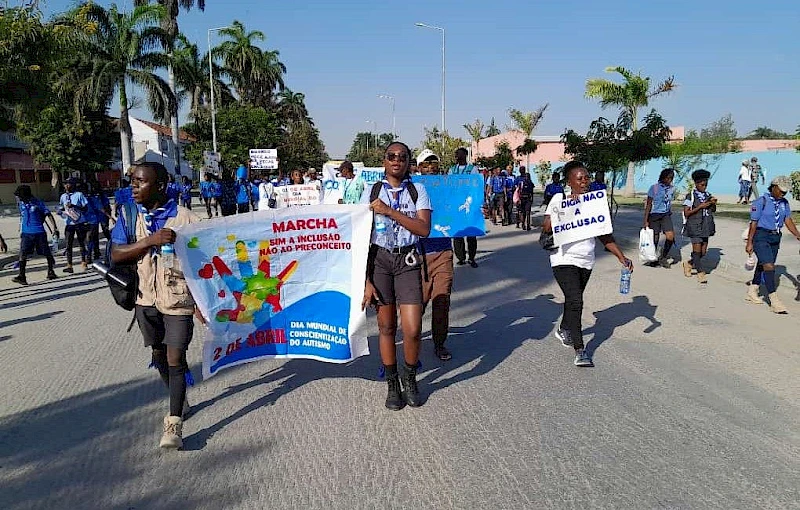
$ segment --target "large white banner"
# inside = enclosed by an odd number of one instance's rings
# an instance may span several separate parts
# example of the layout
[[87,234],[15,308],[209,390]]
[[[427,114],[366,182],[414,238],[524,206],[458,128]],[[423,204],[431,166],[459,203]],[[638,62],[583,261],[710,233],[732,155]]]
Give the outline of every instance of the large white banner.
[[612,233],[613,229],[609,207],[605,190],[600,190],[579,195],[575,200],[559,193],[553,197],[548,208],[554,235],[554,245],[558,246],[599,236]]
[[299,206],[319,205],[322,201],[322,181],[316,181],[316,182],[297,185],[280,186],[275,188],[276,198],[277,202],[276,207],[281,208]]
[[203,374],[206,379],[221,369],[265,358],[309,358],[327,362],[343,363],[368,353],[365,314],[361,309],[372,215],[366,205],[319,205],[296,208],[260,211],[195,223],[177,230],[176,250],[190,290],[208,325],[203,351]]

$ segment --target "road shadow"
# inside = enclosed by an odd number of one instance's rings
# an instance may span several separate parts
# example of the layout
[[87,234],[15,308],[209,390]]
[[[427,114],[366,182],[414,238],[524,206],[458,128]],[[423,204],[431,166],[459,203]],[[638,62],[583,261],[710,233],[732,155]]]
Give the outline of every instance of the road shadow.
[[[193,508],[207,504],[208,495],[201,501],[184,487],[177,493],[171,483],[150,484],[132,491],[124,489],[125,485],[160,466],[163,454],[156,445],[159,416],[153,416],[152,443],[146,445],[152,452],[141,452],[140,434],[151,422],[142,419],[143,408],[165,399],[166,391],[160,379],[150,373],[148,377],[103,387],[11,415],[0,419],[0,463],[3,467],[3,489],[0,493],[0,508],[99,508],[99,501],[116,501],[114,508],[161,508],[169,505],[178,508]],[[217,452],[192,465],[192,469],[209,470],[238,463],[260,454],[264,448],[238,448],[234,451]],[[218,490],[220,498],[238,497],[227,486]],[[114,497],[108,496],[109,490],[119,491]]]
[[648,335],[663,324],[655,317],[657,306],[650,303],[649,298],[645,296],[636,296],[629,302],[619,303],[604,310],[593,312],[596,321],[593,326],[584,331],[584,336],[594,334],[593,338],[586,344],[585,350],[591,357],[601,345],[612,337],[616,328],[628,324],[641,317],[649,320],[651,324],[642,331]]
[[[451,327],[447,345],[451,349],[453,357],[449,362],[439,365],[426,375],[420,387],[431,394],[454,384],[487,374],[509,357],[515,350],[528,340],[543,340],[552,332],[554,324],[561,314],[562,309],[561,304],[556,302],[554,294],[544,294],[532,299],[519,300],[487,310],[483,318],[465,327]],[[422,354],[433,357],[429,349],[424,349]],[[467,370],[460,370],[467,365],[473,365]]]
[[782,279],[784,278],[788,280],[791,284],[796,294],[794,300],[796,301],[800,301],[800,275],[794,275],[788,272],[786,266],[782,265],[775,265],[776,281],[776,288],[780,287]]
[[0,322],[0,329],[22,323],[34,322],[51,318],[55,316],[63,313],[63,311],[53,311],[33,316],[29,316],[22,318],[16,319]]
[[[27,290],[29,287],[21,287],[17,293],[0,294],[4,299],[0,299],[0,301],[8,301],[0,305],[0,310],[24,307],[28,305],[39,304],[71,297],[84,295],[88,293],[107,288],[105,281],[98,275],[91,275],[91,276],[76,283],[77,278],[64,279],[62,285],[43,287],[36,289]],[[77,288],[80,287],[86,287],[91,285],[96,285],[91,288]],[[57,292],[63,290],[65,292]],[[19,299],[21,297],[26,299]]]

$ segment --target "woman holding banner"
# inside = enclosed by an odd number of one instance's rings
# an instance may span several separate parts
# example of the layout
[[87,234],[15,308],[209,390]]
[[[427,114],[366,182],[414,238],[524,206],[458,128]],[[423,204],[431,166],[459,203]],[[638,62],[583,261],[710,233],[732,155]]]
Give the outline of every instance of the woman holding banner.
[[[417,388],[416,374],[419,356],[423,305],[423,297],[421,263],[423,258],[417,248],[419,237],[428,237],[431,227],[431,205],[425,186],[411,182],[409,172],[412,155],[408,146],[400,142],[393,142],[387,147],[384,157],[385,180],[375,184],[368,195],[364,195],[362,203],[369,204],[374,214],[362,310],[369,304],[376,308],[379,332],[381,358],[388,384],[388,392],[385,404],[388,409],[399,410],[406,404],[416,408],[424,403]],[[404,372],[401,380],[398,373],[395,341],[398,307],[400,311],[403,334]]]
[[[554,276],[564,295],[563,315],[561,325],[555,330],[555,336],[565,347],[573,347],[575,351],[574,365],[580,367],[594,367],[591,355],[584,350],[581,319],[583,308],[583,295],[592,271],[595,260],[595,237],[561,245],[550,254],[550,261]],[[590,180],[588,171],[582,163],[577,161],[570,161],[563,168],[564,175],[575,197],[588,191]],[[632,271],[633,265],[616,244],[612,234],[598,237],[608,251],[617,257],[621,264]],[[560,204],[564,196],[557,193],[548,206],[548,212],[545,216],[542,229],[543,232],[552,232],[551,215]]]

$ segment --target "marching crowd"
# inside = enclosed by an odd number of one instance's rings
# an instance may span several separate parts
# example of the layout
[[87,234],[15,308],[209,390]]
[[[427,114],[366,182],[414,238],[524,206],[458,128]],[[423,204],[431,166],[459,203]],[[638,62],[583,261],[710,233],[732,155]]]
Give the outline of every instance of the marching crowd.
[[[417,382],[423,313],[429,305],[432,312],[431,331],[435,356],[444,362],[452,358],[445,344],[448,336],[450,304],[455,264],[476,267],[477,238],[430,238],[432,207],[425,185],[411,181],[412,162],[421,174],[479,174],[479,169],[467,162],[467,149],[460,148],[455,152],[456,165],[440,170],[438,156],[427,150],[414,159],[408,145],[395,141],[384,150],[384,179],[370,186],[356,176],[351,162],[343,162],[338,170],[345,183],[340,204],[368,204],[374,214],[362,308],[372,307],[376,310],[382,370],[389,386],[384,406],[393,410],[424,404]],[[170,397],[160,447],[181,448],[183,420],[191,410],[185,397],[189,376],[186,352],[193,335],[194,317],[205,323],[188,289],[178,261],[163,256],[175,240],[174,227],[200,220],[191,210],[192,183],[186,178],[177,183],[159,162],[133,165],[130,179],[115,194],[114,211],[96,183],[67,179],[56,211],[65,221],[67,273],[73,272],[72,246],[77,238],[83,267],[100,256],[99,232],[109,240],[111,264],[133,264],[138,277],[135,318]],[[551,247],[549,257],[554,277],[564,295],[563,316],[553,335],[575,351],[574,366],[594,366],[590,354],[584,350],[581,319],[584,293],[594,265],[596,239],[630,272],[634,267],[610,234]],[[785,176],[773,178],[766,192],[752,203],[745,251],[755,256],[753,279],[747,290],[747,301],[763,304],[758,292],[764,284],[774,313],[787,313],[775,292],[775,263],[784,226],[800,240],[786,197],[790,184]],[[235,174],[223,172],[222,179],[207,173],[198,190],[208,217],[276,207],[277,189],[288,184],[318,184],[322,202],[323,187],[314,170],[279,173],[274,180],[247,180],[247,169],[241,165]],[[530,230],[534,186],[529,173],[521,166],[517,178],[510,169],[493,168],[485,181],[485,214],[494,223]],[[683,233],[692,240],[691,259],[683,262],[684,274],[708,282],[701,263],[715,230],[713,219],[717,201],[708,190],[709,172],[701,170],[692,173],[693,187],[683,202]],[[56,278],[53,255],[47,239],[46,228],[57,238],[59,234],[51,210],[23,184],[16,191],[20,210],[21,242],[17,283],[26,284],[26,260],[36,252],[48,259],[47,279]],[[653,265],[670,268],[675,229],[671,207],[675,194],[673,169],[665,169],[648,191],[643,224],[665,238],[663,249]],[[603,172],[596,172],[593,181],[585,165],[574,160],[555,173],[544,191],[544,235],[553,231],[552,218],[562,199],[605,188]],[[398,324],[403,334],[402,363],[398,363],[395,340]],[[128,205],[135,208],[132,217],[121,213]]]

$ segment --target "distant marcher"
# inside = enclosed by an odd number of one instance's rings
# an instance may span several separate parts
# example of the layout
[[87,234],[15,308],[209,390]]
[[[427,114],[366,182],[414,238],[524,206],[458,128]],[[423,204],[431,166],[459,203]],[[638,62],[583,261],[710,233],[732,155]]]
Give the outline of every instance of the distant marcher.
[[749,165],[749,160],[744,159],[738,175],[739,189],[739,198],[736,203],[748,204],[751,185],[751,173]]
[[169,182],[167,188],[167,196],[168,198],[176,201],[176,204],[180,198],[181,187],[176,181],[175,175],[169,174]]
[[296,169],[291,172],[290,177],[290,185],[301,185],[305,183],[304,174],[303,170]]
[[117,223],[112,233],[112,259],[115,263],[136,262],[138,274],[138,296],[136,301],[135,316],[144,340],[144,345],[152,349],[152,364],[158,371],[169,393],[169,412],[163,419],[163,434],[159,444],[161,448],[181,449],[182,445],[183,420],[189,410],[186,395],[188,366],[186,353],[193,336],[195,314],[200,321],[205,321],[197,310],[177,257],[172,262],[171,268],[160,262],[162,246],[176,243],[175,228],[200,221],[193,213],[166,196],[167,170],[159,163],[134,164],[132,177],[134,196],[139,205],[135,243],[128,244],[123,215]]
[[215,212],[215,216],[219,216],[221,207],[222,189],[222,184],[221,179],[218,175],[213,175],[213,180],[210,186],[210,191]]
[[290,177],[285,175],[285,172],[281,169],[279,169],[275,179],[274,178],[272,182],[275,187],[286,186],[292,184]]
[[682,262],[685,277],[691,277],[694,269],[700,283],[707,283],[707,277],[700,260],[707,254],[709,238],[715,235],[714,214],[716,210],[717,199],[710,194],[707,190],[708,181],[711,175],[707,170],[701,169],[692,173],[691,177],[695,184],[694,190],[687,195],[683,205],[683,212],[686,219],[684,227],[684,235],[690,238],[692,248],[691,260]]
[[91,264],[93,260],[100,258],[99,237],[99,227],[100,219],[103,214],[103,209],[98,190],[90,183],[86,183],[85,185],[81,185],[79,189],[87,197],[88,205],[83,215],[84,223],[86,234],[87,263]]
[[589,186],[589,191],[593,191],[606,190],[607,186],[605,182],[605,174],[603,170],[595,172],[595,178]]
[[257,206],[259,211],[264,211],[271,208],[274,209],[276,204],[275,201],[276,200],[275,187],[269,179],[265,179],[258,184],[258,202]]
[[[416,408],[423,404],[416,379],[419,357],[423,301],[421,258],[416,244],[419,238],[428,236],[431,228],[431,204],[424,185],[410,182],[409,166],[412,156],[408,146],[400,142],[393,142],[385,149],[384,158],[385,179],[373,187],[378,197],[372,200],[373,192],[364,195],[361,203],[368,203],[373,212],[373,226],[367,263],[367,271],[362,309],[369,305],[376,307],[379,333],[380,355],[388,385],[388,390],[385,405],[388,409],[399,410],[406,404]],[[397,317],[398,308],[402,319],[404,370],[402,377],[398,374],[396,346]]]
[[[453,277],[453,250],[451,238],[422,238],[420,242],[424,250],[427,273],[423,279],[423,314],[428,305],[432,305],[431,326],[431,332],[435,356],[442,361],[450,360],[453,356],[445,346],[449,331],[449,317]],[[420,166],[423,175],[436,175],[440,173],[439,166]],[[463,238],[455,238],[462,241],[462,251],[463,249]]]
[[[45,204],[39,199],[33,196],[29,185],[19,185],[14,193],[18,200],[18,206],[20,214],[20,238],[19,271],[18,276],[11,278],[13,282],[23,285],[27,285],[26,272],[26,266],[28,258],[36,253],[45,257],[47,261],[47,280],[57,279],[54,269],[55,261],[48,242],[45,225],[51,230],[53,237],[57,239],[59,234],[54,218]],[[3,252],[7,252],[7,245],[0,235],[0,246]]]
[[495,167],[492,172],[492,175],[488,178],[485,192],[490,209],[490,214],[493,225],[497,225],[497,216],[500,216],[501,223],[503,223],[505,196],[506,177],[502,175],[499,167]]
[[306,174],[306,179],[305,183],[316,187],[318,191],[319,195],[319,204],[323,203],[324,199],[324,189],[322,181],[318,177],[316,169],[310,168]]
[[99,183],[96,180],[90,183],[87,196],[90,206],[96,218],[99,229],[92,232],[92,236],[89,244],[93,244],[92,253],[94,259],[100,259],[99,238],[99,231],[102,231],[103,235],[110,242],[110,231],[109,224],[112,217],[110,203],[108,198],[101,188]]
[[233,179],[232,173],[223,170],[223,175],[220,184],[220,196],[219,200],[222,216],[229,216],[237,213],[237,183]]
[[[563,315],[561,323],[554,335],[567,347],[573,347],[575,351],[574,365],[580,367],[590,367],[594,365],[589,353],[585,352],[582,331],[583,294],[588,283],[595,261],[595,238],[562,244],[550,256],[550,262],[554,276],[564,295]],[[563,170],[573,194],[578,195],[587,192],[590,180],[588,172],[583,164],[577,161],[571,161],[564,166]],[[632,271],[633,265],[616,244],[613,236],[611,234],[598,237],[608,251],[615,255],[622,265]],[[552,227],[550,214],[560,204],[560,199],[550,204],[542,227],[542,232],[552,232]],[[554,197],[564,197],[560,194]]]
[[764,301],[759,295],[759,287],[763,280],[769,297],[771,311],[777,314],[787,314],[788,310],[778,297],[776,290],[775,269],[775,264],[782,237],[781,230],[784,225],[800,241],[800,233],[792,219],[790,205],[786,197],[791,187],[791,180],[786,176],[778,176],[772,180],[767,192],[752,204],[750,210],[750,223],[746,248],[748,254],[755,253],[758,261],[753,278],[748,288],[746,300],[759,305]]
[[123,178],[121,182],[121,186],[115,191],[114,196],[115,205],[114,208],[114,217],[118,218],[120,213],[119,211],[123,204],[133,201],[132,193],[129,179]]
[[547,184],[544,190],[543,197],[543,206],[546,207],[548,206],[553,196],[557,194],[564,194],[564,188],[561,182],[561,176],[559,172],[553,172],[551,178],[551,182]]
[[339,168],[339,173],[344,180],[343,198],[338,202],[345,204],[360,204],[366,185],[365,181],[360,176],[356,179],[353,166],[351,161],[344,161]]
[[251,184],[245,179],[239,178],[236,183],[236,193],[237,213],[242,214],[250,211],[251,195]]
[[531,230],[531,208],[532,208],[534,184],[529,173],[521,166],[521,175],[518,180],[517,188],[520,200],[518,206],[517,223],[517,227],[529,231]]
[[[469,263],[471,267],[477,268],[478,264],[475,260],[477,252],[477,237],[472,236],[465,237],[458,237],[453,239],[453,246],[457,260],[458,265],[462,265]],[[449,172],[450,175],[475,175],[480,174],[474,165],[467,163],[468,150],[462,147],[455,151],[456,164],[450,167]]]
[[672,218],[672,205],[675,189],[673,183],[675,172],[672,168],[662,169],[657,183],[649,187],[644,216],[644,228],[652,228],[654,235],[654,248],[658,250],[659,237],[662,232],[666,235],[663,249],[657,261],[649,264],[653,266],[660,265],[665,268],[670,269],[669,253],[674,243],[674,228]]
[[259,186],[261,182],[259,179],[255,179],[250,183],[251,191],[251,207],[253,211],[257,211],[259,208],[259,203],[260,191]]
[[192,181],[190,180],[188,176],[182,176],[182,183],[180,189],[180,202],[182,206],[190,210],[191,210],[191,204],[192,198],[191,191],[193,187]]
[[212,218],[211,206],[212,202],[212,190],[211,190],[214,180],[214,176],[210,173],[206,173],[204,179],[200,183],[200,196],[203,203],[206,209],[207,215],[209,219]]
[[765,176],[763,172],[760,163],[759,165],[757,157],[752,157],[750,166],[751,178],[751,186],[749,198],[752,196],[753,199],[759,198],[758,183],[760,181],[762,185],[765,184]]
[[88,256],[86,245],[86,236],[87,232],[85,215],[89,205],[88,201],[84,194],[76,190],[78,184],[78,180],[74,178],[70,178],[64,183],[65,191],[60,198],[59,213],[65,221],[66,248],[67,266],[64,270],[65,273],[73,273],[73,257],[72,250],[76,236],[80,247],[81,257],[81,262],[84,272],[88,266],[87,262]]
[[514,207],[513,199],[515,184],[515,179],[513,175],[513,166],[508,165],[506,170],[504,211],[504,225],[511,225]]

